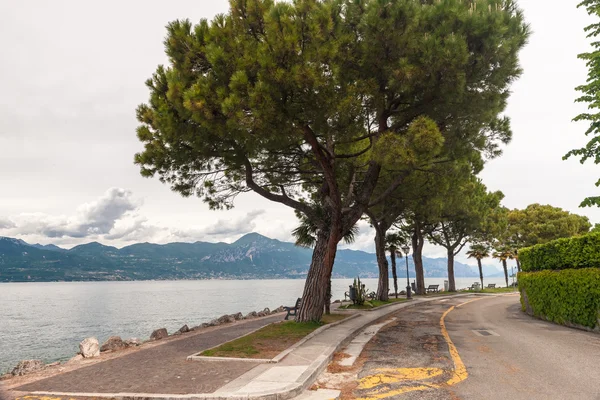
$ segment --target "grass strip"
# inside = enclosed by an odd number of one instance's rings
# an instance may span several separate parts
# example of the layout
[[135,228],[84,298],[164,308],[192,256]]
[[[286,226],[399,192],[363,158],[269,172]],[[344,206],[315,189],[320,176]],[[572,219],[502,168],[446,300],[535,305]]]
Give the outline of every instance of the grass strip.
[[320,323],[314,322],[298,323],[294,321],[284,321],[269,325],[251,334],[223,344],[215,348],[207,350],[201,353],[202,356],[219,357],[269,359],[273,358],[283,351],[296,343],[318,328],[324,325],[339,321],[347,317],[347,315],[335,314],[324,315]]
[[358,310],[372,309],[388,304],[407,301],[407,299],[403,297],[404,298],[392,298],[390,297],[388,301],[372,300],[367,301],[362,305],[351,304],[338,307],[341,309],[360,309]]

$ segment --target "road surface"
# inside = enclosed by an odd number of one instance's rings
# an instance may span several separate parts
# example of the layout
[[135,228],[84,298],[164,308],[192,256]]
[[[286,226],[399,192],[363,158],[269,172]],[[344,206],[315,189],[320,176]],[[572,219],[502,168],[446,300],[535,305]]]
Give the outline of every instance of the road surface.
[[342,367],[341,361],[347,356],[341,353],[318,382],[319,387],[342,389],[342,397],[367,400],[388,399],[509,399],[513,400],[556,399],[600,399],[600,335],[556,325],[527,316],[520,309],[519,296],[511,294],[495,297],[485,296],[449,297],[403,310],[391,316],[388,322],[366,346],[353,367]]

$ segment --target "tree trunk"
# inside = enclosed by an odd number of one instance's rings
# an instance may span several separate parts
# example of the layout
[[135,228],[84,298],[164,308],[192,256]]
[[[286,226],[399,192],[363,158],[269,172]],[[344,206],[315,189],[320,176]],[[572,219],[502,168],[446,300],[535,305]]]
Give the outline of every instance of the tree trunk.
[[330,315],[330,310],[331,296],[331,276],[330,279],[328,281],[327,292],[326,290],[325,306],[324,311],[326,315]]
[[448,255],[448,271],[449,287],[449,291],[452,292],[456,292],[455,280],[454,273],[454,249],[448,249],[447,253]]
[[425,289],[424,276],[424,268],[422,258],[422,251],[424,244],[424,238],[417,224],[413,233],[412,240],[413,255],[412,255],[415,267],[416,277],[416,293],[420,295],[424,295],[426,291]]
[[329,234],[329,232],[318,232],[317,238],[312,258],[303,293],[301,306],[297,313],[296,320],[298,322],[320,321],[323,314],[327,292],[327,287],[330,280],[334,261],[339,240],[335,233]]
[[521,268],[519,259],[518,258],[518,254],[516,258],[515,257],[518,272],[521,272]]
[[481,260],[480,258],[477,258],[478,265],[480,278],[481,284],[481,285],[482,290],[484,286],[483,281],[482,265]]
[[389,287],[389,274],[388,263],[385,251],[385,231],[376,225],[375,226],[376,233],[375,242],[376,253],[379,270],[379,278],[376,298],[381,301],[388,301],[389,299],[388,295]]
[[397,278],[396,259],[396,255],[395,250],[391,250],[390,253],[391,262],[392,268],[392,272],[394,287],[394,293],[396,298],[398,298],[398,287]]
[[507,289],[509,287],[508,280],[507,263],[507,261],[506,260],[502,260],[503,267],[505,276],[506,285]]

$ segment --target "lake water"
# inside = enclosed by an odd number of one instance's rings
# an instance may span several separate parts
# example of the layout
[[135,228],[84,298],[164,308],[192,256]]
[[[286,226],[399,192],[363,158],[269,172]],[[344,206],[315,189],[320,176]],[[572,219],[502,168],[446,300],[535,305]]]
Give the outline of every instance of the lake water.
[[[302,295],[304,280],[206,280],[202,281],[78,282],[26,283],[14,283],[0,284],[0,373],[5,372],[24,359],[41,359],[47,362],[69,359],[77,353],[79,341],[94,335],[101,342],[114,334],[125,338],[135,337],[146,340],[154,329],[165,327],[172,333],[186,323],[191,327],[226,314],[241,312],[259,311],[267,307],[272,309],[282,305],[293,305],[297,297]],[[333,299],[342,299],[353,279],[334,279],[332,283]],[[477,278],[456,278],[457,288],[469,287]],[[426,285],[437,284],[443,287],[444,278],[426,278]],[[496,283],[499,287],[504,285],[504,278],[485,278],[484,283]],[[367,289],[376,290],[377,279],[364,279]],[[398,279],[399,290],[406,286],[406,280]]]

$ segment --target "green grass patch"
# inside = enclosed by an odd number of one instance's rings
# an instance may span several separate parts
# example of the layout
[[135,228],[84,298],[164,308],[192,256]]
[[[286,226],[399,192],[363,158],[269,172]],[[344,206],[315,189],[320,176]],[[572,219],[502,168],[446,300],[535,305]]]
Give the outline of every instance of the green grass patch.
[[341,309],[356,309],[361,310],[372,309],[388,304],[407,301],[407,299],[403,297],[404,298],[391,298],[387,301],[373,300],[365,301],[364,305],[359,305],[351,304],[338,307]]
[[495,288],[487,288],[480,291],[482,293],[504,293],[515,292],[519,289],[512,287],[507,287],[509,288],[503,287]]
[[269,325],[255,332],[201,353],[202,356],[219,357],[250,358],[271,359],[309,334],[323,325],[339,321],[347,317],[348,315],[332,314],[330,315],[324,315],[320,323],[315,322],[299,323],[292,321],[285,321]]

